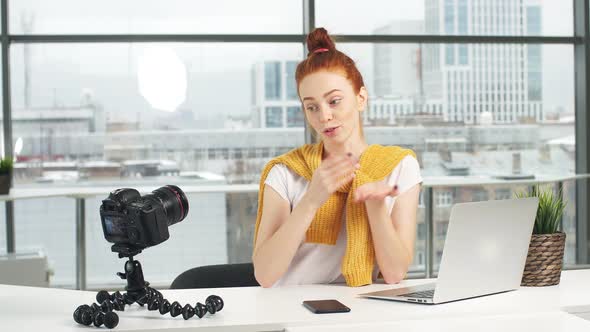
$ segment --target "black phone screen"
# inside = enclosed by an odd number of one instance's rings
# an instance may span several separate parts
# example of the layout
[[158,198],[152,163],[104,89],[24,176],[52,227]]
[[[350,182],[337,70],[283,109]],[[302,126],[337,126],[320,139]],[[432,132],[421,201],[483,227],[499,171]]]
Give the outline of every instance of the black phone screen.
[[325,313],[331,313],[350,312],[350,308],[349,308],[340,302],[331,298],[330,300],[323,300],[303,301],[303,305],[308,309],[314,313],[318,314]]

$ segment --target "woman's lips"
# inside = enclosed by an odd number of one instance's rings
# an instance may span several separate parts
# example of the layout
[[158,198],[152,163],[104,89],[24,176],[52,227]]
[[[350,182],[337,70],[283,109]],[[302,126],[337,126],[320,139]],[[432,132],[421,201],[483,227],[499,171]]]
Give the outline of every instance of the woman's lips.
[[336,135],[340,128],[340,126],[335,127],[329,128],[323,131],[323,133],[325,136],[332,137]]

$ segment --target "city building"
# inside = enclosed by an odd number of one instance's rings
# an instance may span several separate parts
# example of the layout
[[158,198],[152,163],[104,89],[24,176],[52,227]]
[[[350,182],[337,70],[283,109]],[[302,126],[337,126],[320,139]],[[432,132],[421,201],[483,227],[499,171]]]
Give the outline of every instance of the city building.
[[[99,160],[134,163],[133,160],[175,160],[173,173],[185,171],[207,171],[224,174],[230,183],[255,183],[263,164],[272,157],[286,152],[304,143],[303,128],[252,128],[243,130],[227,129],[163,131],[159,130],[105,133],[89,133],[73,135],[57,134],[40,138],[36,136],[23,137],[23,149],[21,153],[23,160],[30,160],[39,149],[43,150],[50,143],[53,154],[62,156],[64,160],[95,161]],[[518,151],[536,151],[543,148],[547,142],[569,135],[573,130],[574,123],[502,125],[479,125],[453,126],[443,122],[434,121],[429,124],[418,124],[399,126],[365,127],[365,135],[368,142],[389,145],[399,145],[411,148],[422,158],[428,153],[440,154],[445,158],[450,153],[450,160],[496,158],[493,154]],[[425,175],[449,175],[441,168],[421,159]],[[569,157],[567,162],[560,163],[555,160],[553,166],[547,168],[546,172],[564,170],[572,163]],[[471,168],[470,174],[489,174],[489,167],[479,170]],[[563,150],[559,145],[551,144],[551,150]],[[497,156],[511,162],[512,156]],[[511,171],[511,166],[506,164],[506,172]]]
[[[375,92],[377,96],[401,96],[414,101],[413,112],[440,115],[445,121],[472,124],[480,124],[482,112],[491,114],[493,123],[522,123],[541,122],[545,119],[542,96],[542,50],[540,45],[528,44],[375,44],[374,49]],[[375,34],[400,34],[409,26],[415,31],[423,31],[429,35],[501,35],[536,36],[541,34],[541,9],[539,1],[531,0],[516,2],[498,2],[478,0],[430,0],[425,2],[425,21],[396,20],[385,26],[375,30]]]
[[[303,127],[305,123],[304,116],[296,89],[294,74],[297,61],[268,61],[254,65],[253,70],[253,128],[286,128]],[[418,107],[415,94],[409,94],[416,89],[405,89],[406,94],[400,93],[391,93],[381,96],[377,95],[369,97],[368,109],[363,114],[363,123],[368,126],[395,126],[397,117],[407,117],[417,115],[421,111],[431,114],[439,114],[443,111],[440,103],[425,102],[422,107]],[[226,128],[247,127],[251,124],[246,121],[241,121],[242,124],[236,122],[233,117],[225,121]],[[389,80],[387,84],[394,84],[393,81],[397,82],[398,76],[393,80]],[[401,88],[404,84],[395,83]],[[390,72],[386,77],[391,77]],[[408,73],[408,77],[414,75]],[[417,80],[413,78],[416,84]]]
[[266,61],[255,64],[252,69],[252,105],[253,109],[252,116],[255,128],[279,128],[304,127],[304,119],[297,91],[295,79],[295,71],[299,60]]
[[[442,114],[446,121],[476,124],[482,112],[491,112],[494,123],[514,123],[532,121],[540,122],[544,120],[542,93],[542,51],[540,45],[522,44],[427,44],[422,46],[422,64],[424,95],[425,100],[442,100]],[[481,0],[426,0],[425,5],[425,33],[431,35],[498,35],[533,36],[541,34],[541,12],[540,1],[534,0],[498,2]]]
[[[422,94],[421,65],[420,45],[407,43],[394,45],[386,44],[375,44],[373,55],[374,89],[371,93],[379,98],[393,96],[410,98],[414,98]],[[422,33],[424,29],[424,21],[420,20],[395,20],[389,24],[373,31],[377,35],[397,35],[402,34],[406,31],[414,31],[418,34]]]

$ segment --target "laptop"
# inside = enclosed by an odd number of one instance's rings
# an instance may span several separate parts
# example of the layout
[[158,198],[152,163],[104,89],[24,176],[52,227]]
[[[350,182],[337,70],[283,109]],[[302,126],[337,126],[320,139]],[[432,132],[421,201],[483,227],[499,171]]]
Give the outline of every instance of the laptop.
[[456,204],[452,207],[447,234],[436,283],[360,294],[361,297],[429,304],[435,304],[471,298],[514,290],[520,286],[532,233],[538,205],[538,197],[497,200]]

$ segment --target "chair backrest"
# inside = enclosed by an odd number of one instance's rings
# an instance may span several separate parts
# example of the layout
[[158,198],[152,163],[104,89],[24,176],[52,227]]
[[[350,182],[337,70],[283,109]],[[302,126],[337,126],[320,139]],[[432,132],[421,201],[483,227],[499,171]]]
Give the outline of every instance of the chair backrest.
[[252,263],[244,263],[240,264],[231,264],[213,265],[197,267],[186,271],[179,275],[172,283],[170,287],[172,289],[209,288],[239,287],[256,286],[260,286],[254,276],[254,269]]

